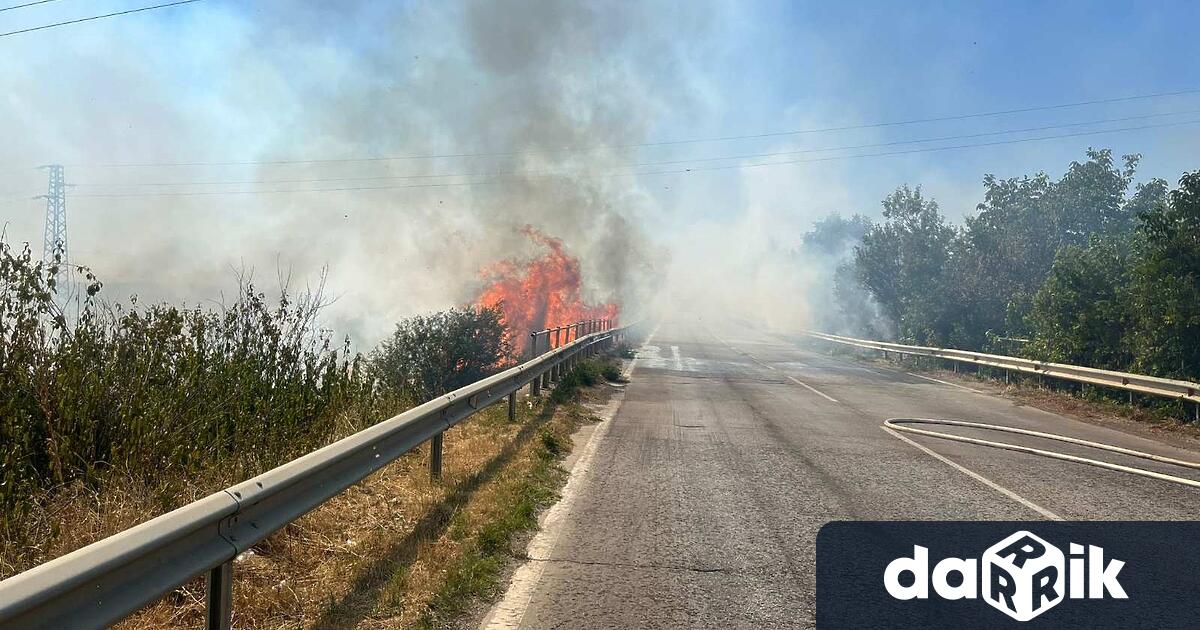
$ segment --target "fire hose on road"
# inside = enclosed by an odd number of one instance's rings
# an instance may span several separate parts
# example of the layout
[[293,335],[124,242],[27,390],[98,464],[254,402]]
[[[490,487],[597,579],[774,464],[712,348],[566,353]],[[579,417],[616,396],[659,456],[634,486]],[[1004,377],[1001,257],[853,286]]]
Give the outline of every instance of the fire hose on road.
[[1032,454],[1059,460],[1073,462],[1180,484],[1200,489],[1200,481],[1140,468],[1122,465],[1064,453],[1005,442],[1001,442],[918,428],[909,425],[943,425],[1023,435],[1081,446],[1180,467],[1200,470],[1200,463],[1175,459],[1144,452],[1066,436],[999,425],[955,420],[915,418],[893,418],[885,421],[882,426],[888,430]]

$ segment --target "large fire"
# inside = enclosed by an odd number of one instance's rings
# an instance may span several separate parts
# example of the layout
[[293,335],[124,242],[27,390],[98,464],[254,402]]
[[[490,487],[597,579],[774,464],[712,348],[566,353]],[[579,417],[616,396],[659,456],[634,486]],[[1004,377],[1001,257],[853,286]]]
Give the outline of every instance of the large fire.
[[529,225],[521,231],[547,250],[543,256],[529,261],[504,260],[484,268],[480,273],[488,283],[475,301],[477,306],[501,308],[513,351],[526,352],[530,332],[552,328],[590,319],[616,319],[620,308],[615,304],[594,305],[586,304],[581,298],[581,277],[579,260],[565,251],[562,241],[544,234]]

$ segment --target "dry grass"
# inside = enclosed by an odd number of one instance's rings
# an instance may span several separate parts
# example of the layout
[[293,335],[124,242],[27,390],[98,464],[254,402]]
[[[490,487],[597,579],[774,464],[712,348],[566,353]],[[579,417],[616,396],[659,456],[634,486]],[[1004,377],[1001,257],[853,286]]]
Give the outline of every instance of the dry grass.
[[[186,478],[157,478],[157,486],[129,476],[111,475],[100,488],[77,481],[47,491],[30,503],[29,512],[19,525],[20,531],[0,532],[0,580],[107,537],[232,485],[261,471],[249,468],[248,462],[231,462],[228,466],[210,469]],[[332,433],[323,441],[331,442],[354,433],[359,427],[347,417],[332,424]]]
[[[493,406],[446,433],[442,482],[429,480],[425,447],[404,456],[240,556],[234,564],[234,624],[236,628],[400,628],[444,626],[463,612],[473,599],[495,594],[515,534],[535,526],[537,511],[553,500],[564,476],[557,463],[569,444],[569,435],[587,417],[575,396],[520,402],[517,422],[508,422],[504,405]],[[6,558],[21,558],[20,565],[48,559],[122,530],[234,480],[214,479],[190,480],[190,493],[173,488],[146,489],[118,483],[96,495],[80,486],[62,489],[30,525],[38,531],[28,539],[44,541],[43,549],[1,550]],[[199,578],[119,624],[121,628],[204,628],[204,583]]]
[[227,485],[211,479],[195,479],[190,487],[177,489],[148,487],[129,478],[112,478],[102,492],[79,482],[73,482],[48,494],[46,499],[34,503],[24,521],[21,536],[0,536],[0,578],[12,575],[129,528],[152,517],[203,497],[208,489],[215,490]]

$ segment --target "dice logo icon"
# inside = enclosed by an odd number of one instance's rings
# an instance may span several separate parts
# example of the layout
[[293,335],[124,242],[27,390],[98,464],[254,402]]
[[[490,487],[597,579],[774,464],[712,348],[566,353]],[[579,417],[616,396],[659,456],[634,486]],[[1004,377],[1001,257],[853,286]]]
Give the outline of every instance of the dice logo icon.
[[1019,621],[1029,621],[1063,601],[1065,594],[1065,556],[1061,550],[1044,540],[1027,531],[1018,531],[986,550],[982,558],[982,584],[983,598],[987,603]]

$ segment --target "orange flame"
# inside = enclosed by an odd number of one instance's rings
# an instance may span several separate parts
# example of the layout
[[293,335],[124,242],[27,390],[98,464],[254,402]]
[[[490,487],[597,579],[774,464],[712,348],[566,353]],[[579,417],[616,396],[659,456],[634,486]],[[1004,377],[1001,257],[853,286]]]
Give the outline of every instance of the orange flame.
[[[489,283],[481,292],[476,301],[476,306],[501,309],[510,343],[514,351],[525,353],[529,340],[529,333],[592,319],[616,319],[620,310],[616,304],[592,305],[584,303],[580,296],[581,277],[579,260],[566,252],[561,240],[545,235],[531,226],[526,226],[521,232],[548,250],[542,257],[526,262],[518,262],[508,258],[482,269],[481,274]],[[559,341],[566,342],[565,336]]]

